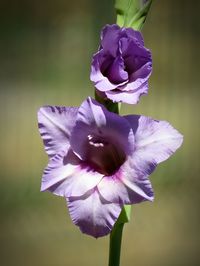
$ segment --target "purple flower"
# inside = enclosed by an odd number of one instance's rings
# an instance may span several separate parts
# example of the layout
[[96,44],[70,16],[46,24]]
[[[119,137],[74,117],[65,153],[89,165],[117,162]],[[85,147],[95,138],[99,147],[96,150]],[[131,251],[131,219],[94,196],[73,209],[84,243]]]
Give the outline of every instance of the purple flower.
[[139,97],[143,94],[147,94],[148,88],[148,79],[152,70],[152,60],[150,51],[144,47],[143,39],[141,33],[130,28],[121,28],[117,25],[108,25],[103,28],[101,36],[101,42],[99,50],[93,57],[90,78],[94,83],[97,90],[100,96],[106,97],[114,102],[124,102],[130,104],[135,104],[139,101]]
[[165,160],[179,148],[182,142],[182,135],[168,123],[164,121],[157,121],[145,116],[134,115],[130,115],[122,117],[114,113],[110,112],[101,105],[91,98],[87,98],[79,108],[57,107],[42,107],[38,112],[39,129],[46,151],[49,156],[49,162],[43,174],[41,188],[42,191],[48,190],[57,195],[65,197],[67,201],[69,212],[74,223],[79,226],[82,232],[97,237],[103,236],[109,233],[118,218],[124,204],[133,204],[145,201],[153,201],[154,196],[151,184],[148,177],[154,170],[157,164]]

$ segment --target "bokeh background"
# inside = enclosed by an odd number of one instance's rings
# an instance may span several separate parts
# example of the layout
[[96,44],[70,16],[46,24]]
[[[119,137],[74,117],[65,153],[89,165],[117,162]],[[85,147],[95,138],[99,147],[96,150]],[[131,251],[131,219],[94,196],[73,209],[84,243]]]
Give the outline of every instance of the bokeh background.
[[[46,0],[42,1],[26,0],[7,1],[1,0],[0,7],[0,116],[1,124],[0,141],[0,266],[100,266],[107,265],[109,238],[105,237],[97,240],[82,234],[71,222],[64,200],[49,193],[40,193],[41,176],[47,160],[37,128],[36,114],[39,107],[46,104],[59,105],[79,105],[89,95],[93,95],[93,88],[89,79],[91,56],[98,48],[100,28],[107,23],[115,23],[114,1],[84,0],[71,1],[61,0]],[[155,0],[143,30],[146,46],[152,50],[154,66],[153,74],[150,81],[149,95],[142,97],[140,103],[135,106],[122,105],[122,113],[137,113],[168,121],[184,134],[184,145],[171,159],[159,166],[151,177],[156,197],[154,203],[144,203],[133,206],[131,220],[124,230],[121,262],[121,266],[200,266],[200,257],[199,253],[200,241],[199,227],[200,221],[199,206],[200,202],[199,157],[200,132],[199,105],[199,48],[200,42],[199,19],[200,1],[175,0],[159,1]]]

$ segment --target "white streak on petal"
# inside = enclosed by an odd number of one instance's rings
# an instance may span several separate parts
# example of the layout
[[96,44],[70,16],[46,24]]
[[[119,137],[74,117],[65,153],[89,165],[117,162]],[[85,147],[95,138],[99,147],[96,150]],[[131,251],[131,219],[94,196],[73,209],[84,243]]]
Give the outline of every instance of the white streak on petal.
[[71,164],[72,163],[65,164],[64,161],[64,157],[65,155],[63,151],[62,153],[56,154],[49,162],[47,166],[44,171],[43,177],[42,178],[41,191],[49,190],[55,194],[57,195],[64,196],[65,194],[65,188],[63,187],[59,189],[58,188],[66,178],[68,178],[77,172],[79,168],[79,165]]
[[149,201],[153,201],[153,192],[151,184],[148,178],[144,173],[137,170],[137,166],[133,163],[134,164],[130,163],[130,157],[113,176],[106,176],[102,179],[98,185],[99,192],[108,201],[117,203],[122,204],[133,204],[148,200]]
[[71,133],[71,131],[75,123],[75,120],[78,108],[72,108],[52,106],[45,106],[47,107],[42,107],[38,112],[38,124],[40,133],[44,143],[45,149],[47,153],[50,157],[52,157],[56,154],[62,150],[63,150],[67,151],[69,147],[69,137]]
[[148,161],[152,163],[156,163],[157,164],[169,158],[181,145],[183,140],[183,136],[166,121],[157,121],[152,119],[148,117],[140,116],[130,116],[125,117],[129,122],[131,126],[135,127],[134,123],[138,122],[137,128],[135,128],[135,135],[136,149],[134,155],[139,160]]
[[78,225],[81,231],[92,236],[97,238],[105,235],[109,234],[118,218],[121,211],[121,205],[117,204],[110,203],[104,200],[99,193],[98,190],[93,190],[83,197],[77,197],[79,198],[74,197],[67,199],[69,211],[71,217],[74,224]]
[[51,159],[47,167],[44,171],[44,174],[42,179],[42,183],[41,190],[43,191],[47,190],[51,191],[55,195],[68,197],[71,196],[81,196],[86,193],[93,188],[101,181],[102,175],[97,172],[91,170],[89,167],[81,165],[81,161],[70,151],[67,156],[63,156],[63,154],[58,154]]
[[64,184],[66,187],[65,193],[65,197],[76,197],[81,196],[86,193],[90,190],[94,188],[100,181],[102,179],[103,175],[86,167],[83,168],[81,165],[76,172],[71,176],[65,180]]

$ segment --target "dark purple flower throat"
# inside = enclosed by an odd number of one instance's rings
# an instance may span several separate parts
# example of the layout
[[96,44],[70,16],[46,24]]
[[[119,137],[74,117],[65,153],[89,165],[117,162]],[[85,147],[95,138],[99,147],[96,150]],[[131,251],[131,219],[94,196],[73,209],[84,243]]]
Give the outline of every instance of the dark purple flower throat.
[[106,175],[110,175],[117,171],[121,165],[125,162],[126,156],[124,152],[120,146],[116,144],[113,144],[109,139],[103,138],[105,137],[89,134],[91,135],[88,135],[87,143],[86,162],[95,170],[102,174]]

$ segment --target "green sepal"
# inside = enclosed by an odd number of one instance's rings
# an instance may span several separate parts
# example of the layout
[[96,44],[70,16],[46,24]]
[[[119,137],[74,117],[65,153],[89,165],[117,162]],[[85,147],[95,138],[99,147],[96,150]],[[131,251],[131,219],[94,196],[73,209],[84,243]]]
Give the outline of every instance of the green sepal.
[[131,211],[131,205],[124,205],[121,212],[119,217],[116,223],[115,224],[116,226],[122,223],[126,223],[130,221]]
[[152,0],[143,1],[139,0],[116,0],[115,3],[115,7],[117,15],[117,24],[121,27],[130,27],[134,29],[135,30],[141,30],[143,25],[145,21],[152,2]]
[[100,97],[98,93],[95,90],[95,98],[99,103],[103,104],[106,108],[108,110],[111,112],[119,114],[121,105],[120,103],[115,103],[112,101],[106,98]]

